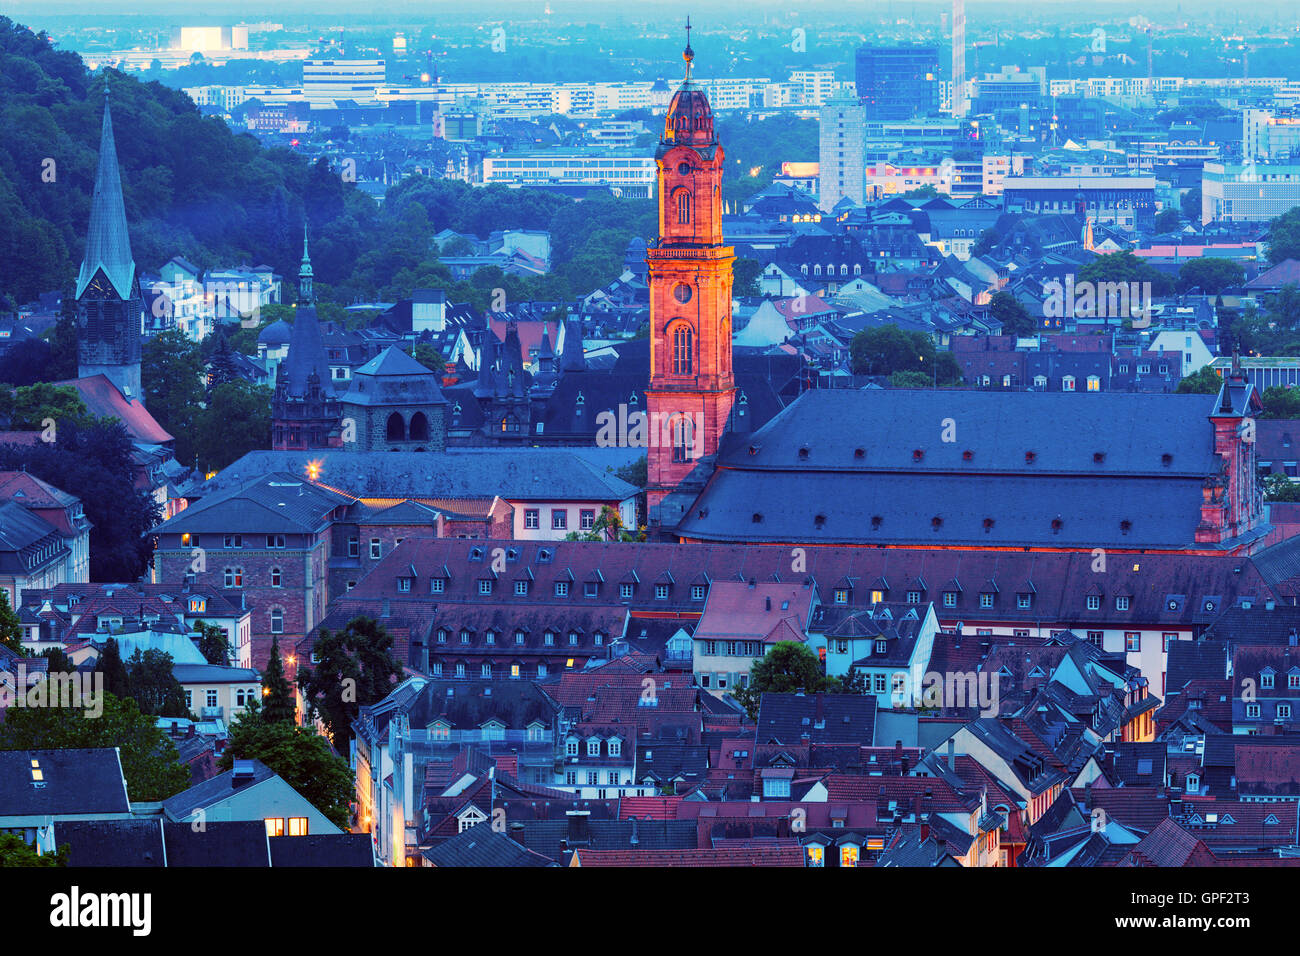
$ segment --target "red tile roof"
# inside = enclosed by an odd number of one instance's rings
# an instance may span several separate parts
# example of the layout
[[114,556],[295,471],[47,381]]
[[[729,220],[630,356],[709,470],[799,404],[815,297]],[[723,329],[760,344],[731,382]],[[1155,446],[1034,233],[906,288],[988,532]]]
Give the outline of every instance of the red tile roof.
[[133,440],[147,444],[165,444],[173,441],[173,436],[163,429],[138,399],[127,399],[106,375],[99,374],[89,377],[65,380],[53,383],[58,386],[70,386],[78,391],[90,414],[98,418],[116,418],[121,420]]

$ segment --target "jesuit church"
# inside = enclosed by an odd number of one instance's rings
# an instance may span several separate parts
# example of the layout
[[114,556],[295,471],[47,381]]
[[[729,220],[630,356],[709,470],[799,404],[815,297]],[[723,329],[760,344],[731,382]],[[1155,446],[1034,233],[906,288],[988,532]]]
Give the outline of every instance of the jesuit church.
[[1269,529],[1256,471],[1253,419],[1263,406],[1234,363],[1218,396],[1009,392],[944,389],[813,390],[805,392],[760,425],[732,377],[732,251],[723,241],[720,192],[724,154],[704,91],[690,79],[694,54],[687,42],[686,79],[672,100],[657,153],[660,235],[646,250],[651,292],[651,357],[648,399],[651,422],[663,422],[662,439],[649,449],[647,497],[651,530],[659,539],[801,546],[833,543],[880,547],[1201,553],[1249,553],[1261,548]]

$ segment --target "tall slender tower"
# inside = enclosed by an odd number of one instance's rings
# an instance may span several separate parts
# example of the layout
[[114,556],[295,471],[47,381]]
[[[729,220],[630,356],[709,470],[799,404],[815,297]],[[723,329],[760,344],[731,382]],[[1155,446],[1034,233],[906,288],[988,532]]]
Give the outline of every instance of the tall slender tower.
[[104,373],[128,398],[142,400],[141,379],[142,296],[130,245],[106,86],[100,150],[91,206],[85,253],[76,284],[78,327],[78,375],[82,378]]
[[313,271],[309,256],[306,228],[304,224],[304,248],[299,277],[299,298],[286,357],[276,368],[276,383],[272,403],[272,449],[277,450],[297,450],[343,447],[344,437],[341,404],[333,385],[316,310],[313,289]]
[[734,251],[723,243],[721,185],[725,152],[715,137],[711,109],[705,92],[690,79],[694,52],[690,46],[688,18],[685,80],[672,99],[656,155],[658,170],[658,238],[646,249],[650,292],[650,382],[646,392],[649,413],[647,502],[651,523],[658,523],[659,505],[704,458],[715,454],[735,397],[732,369],[731,315]]
[[966,24],[965,7],[965,0],[953,0],[952,23],[952,115],[956,118],[964,117],[967,111],[966,92],[965,48],[965,28]]

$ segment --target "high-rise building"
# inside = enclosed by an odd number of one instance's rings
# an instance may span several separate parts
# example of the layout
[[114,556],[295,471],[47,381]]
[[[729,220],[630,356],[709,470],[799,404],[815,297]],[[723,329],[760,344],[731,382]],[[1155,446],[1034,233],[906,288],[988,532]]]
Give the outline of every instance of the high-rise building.
[[859,100],[847,95],[834,97],[821,108],[820,115],[819,181],[819,207],[829,213],[842,199],[847,198],[857,205],[863,205],[865,198],[865,158],[864,154],[865,110]]
[[85,252],[76,284],[78,327],[78,376],[84,378],[104,373],[129,399],[141,400],[141,348],[143,299],[130,245],[110,111],[106,92],[97,172],[93,193]]
[[721,184],[725,152],[716,138],[708,95],[690,78],[694,52],[689,45],[689,20],[685,80],[671,101],[655,157],[658,169],[659,222],[657,239],[646,249],[650,292],[650,379],[646,394],[650,422],[647,500],[651,523],[659,524],[661,503],[674,490],[681,487],[703,458],[714,456],[736,397],[732,369],[731,315],[734,251],[723,242]]
[[906,119],[935,112],[939,108],[938,52],[934,46],[906,46],[902,47],[862,47],[857,51],[855,80],[857,93],[863,104],[868,119]]

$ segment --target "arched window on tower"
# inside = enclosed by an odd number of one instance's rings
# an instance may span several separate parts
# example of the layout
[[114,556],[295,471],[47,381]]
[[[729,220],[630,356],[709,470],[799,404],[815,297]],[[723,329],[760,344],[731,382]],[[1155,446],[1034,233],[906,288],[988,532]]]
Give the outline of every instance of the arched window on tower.
[[386,429],[386,436],[388,441],[393,442],[397,442],[404,441],[406,437],[405,430],[405,423],[400,413],[394,412],[387,418]]
[[692,460],[693,456],[694,432],[694,424],[689,416],[682,414],[673,421],[672,432],[673,462],[686,462]]
[[429,430],[428,421],[423,412],[417,412],[412,418],[410,423],[409,434],[410,439],[414,441],[427,441],[429,437]]
[[691,194],[689,190],[685,189],[679,189],[676,194],[677,206],[677,223],[684,225],[689,224],[691,220]]
[[693,375],[693,333],[689,326],[683,322],[675,325],[673,333],[673,373],[680,375]]

